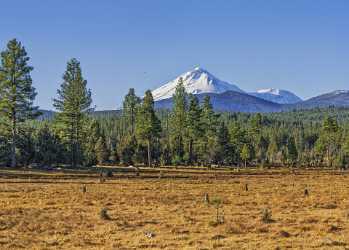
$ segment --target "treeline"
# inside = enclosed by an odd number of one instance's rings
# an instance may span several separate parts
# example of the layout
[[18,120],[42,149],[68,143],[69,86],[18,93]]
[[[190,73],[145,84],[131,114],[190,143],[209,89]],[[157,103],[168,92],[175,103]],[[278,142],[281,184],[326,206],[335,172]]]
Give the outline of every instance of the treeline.
[[53,104],[57,111],[54,119],[35,119],[41,114],[33,104],[36,94],[30,75],[33,69],[29,64],[29,58],[22,44],[16,40],[11,40],[1,54],[0,75],[0,165],[21,166],[36,164],[40,166],[69,165],[75,167],[82,166],[117,164],[154,166],[163,165],[208,166],[216,165],[223,166],[301,166],[324,167],[345,167],[349,162],[348,110],[331,108],[326,110],[299,111],[269,114],[219,113],[214,110],[207,96],[202,103],[193,95],[187,94],[181,80],[178,83],[173,99],[173,110],[155,110],[151,91],[147,90],[143,99],[137,96],[134,89],[130,89],[124,99],[122,114],[91,116],[92,106],[91,92],[87,87],[87,82],[83,76],[80,64],[75,58],[69,61],[60,86]]

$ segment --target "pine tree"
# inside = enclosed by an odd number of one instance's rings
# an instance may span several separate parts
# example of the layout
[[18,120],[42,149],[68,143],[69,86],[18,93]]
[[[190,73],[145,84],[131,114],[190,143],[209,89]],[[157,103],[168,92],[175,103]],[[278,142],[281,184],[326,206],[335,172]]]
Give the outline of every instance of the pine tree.
[[146,144],[147,149],[147,153],[148,167],[152,166],[152,154],[151,156],[152,149],[152,145],[157,141],[160,136],[161,128],[161,124],[158,118],[155,113],[154,106],[154,102],[152,94],[150,90],[146,90],[145,96],[141,105],[137,112],[136,123],[136,132],[137,140]]
[[201,118],[202,127],[204,132],[204,135],[202,136],[201,145],[201,153],[200,153],[202,160],[205,165],[211,165],[211,164],[214,159],[215,152],[215,148],[217,140],[216,135],[217,137],[217,129],[219,122],[219,115],[214,112],[209,96],[205,96],[202,107]]
[[271,139],[271,140],[268,147],[267,153],[269,162],[272,164],[274,164],[276,159],[276,156],[279,150],[279,149],[276,136],[272,136]]
[[101,165],[102,165],[107,162],[110,154],[109,154],[107,146],[105,140],[104,136],[100,136],[95,146],[95,150],[98,164]]
[[[119,150],[120,150],[120,159],[122,164],[127,165],[132,165],[135,153],[136,153],[137,143],[135,136],[125,136],[122,140],[120,144],[121,146]],[[137,124],[136,127],[137,129]]]
[[62,128],[64,139],[67,140],[70,148],[71,156],[71,165],[74,167],[81,163],[83,159],[81,153],[84,136],[83,134],[87,118],[86,114],[91,110],[91,105],[92,101],[91,96],[91,91],[86,88],[87,82],[83,77],[79,61],[75,59],[71,59],[67,64],[67,68],[63,78],[63,82],[60,89],[57,92],[58,98],[54,100],[54,106],[59,112],[57,117],[57,121]]
[[3,124],[10,132],[11,136],[11,147],[10,151],[11,157],[11,166],[14,167],[17,165],[16,157],[16,153],[18,133],[18,128],[25,120],[33,118],[38,115],[37,108],[33,104],[36,94],[35,89],[32,85],[32,81],[30,73],[34,68],[28,65],[29,58],[25,49],[20,42],[15,39],[8,41],[6,50],[1,53],[0,78],[0,115],[3,120]]
[[123,104],[123,117],[126,124],[129,124],[130,130],[131,135],[134,135],[135,127],[136,114],[137,108],[141,102],[141,100],[137,95],[136,97],[135,90],[132,88],[130,88],[128,93],[125,97]]
[[97,164],[97,157],[96,148],[95,146],[102,135],[100,122],[95,119],[93,119],[89,122],[87,130],[88,136],[85,141],[84,146],[84,156],[85,154],[84,161],[84,165],[89,166],[91,166]]
[[244,167],[246,168],[247,166],[247,162],[250,158],[250,150],[247,144],[244,144],[242,148],[240,156],[241,156],[241,158],[244,162]]
[[44,124],[44,126],[40,128],[39,129],[37,134],[36,151],[35,157],[37,162],[42,164],[40,165],[44,165],[49,166],[54,163],[58,163],[58,162],[63,159],[59,159],[60,154],[61,146],[59,138],[52,132],[48,124]]
[[327,116],[324,120],[322,126],[322,128],[319,139],[316,143],[316,150],[318,154],[325,153],[327,161],[327,166],[331,167],[334,159],[334,155],[338,150],[340,146],[339,144],[340,134],[340,129],[337,122],[334,118],[330,117]]
[[172,129],[171,136],[171,144],[173,148],[173,156],[176,162],[181,163],[183,162],[184,152],[184,143],[185,137],[184,139],[186,128],[186,120],[187,102],[186,98],[187,94],[183,85],[183,80],[184,79],[180,78],[176,87],[175,93],[173,96],[173,112],[171,118],[171,125]]
[[231,156],[233,152],[231,151],[233,150],[230,144],[230,141],[228,129],[225,124],[224,122],[221,122],[218,129],[217,134],[217,143],[215,148],[216,150],[215,156],[215,160],[217,164],[222,165],[226,164],[227,165],[231,163],[232,162],[232,158]]
[[292,166],[297,162],[298,154],[294,137],[290,137],[287,144],[287,157],[288,161]]
[[188,146],[187,145],[188,151],[187,156],[188,160],[188,164],[191,164],[198,159],[195,151],[196,150],[195,145],[203,133],[202,129],[201,116],[201,109],[199,105],[199,102],[197,97],[191,94],[189,96],[189,105],[187,114],[186,127],[186,138]]

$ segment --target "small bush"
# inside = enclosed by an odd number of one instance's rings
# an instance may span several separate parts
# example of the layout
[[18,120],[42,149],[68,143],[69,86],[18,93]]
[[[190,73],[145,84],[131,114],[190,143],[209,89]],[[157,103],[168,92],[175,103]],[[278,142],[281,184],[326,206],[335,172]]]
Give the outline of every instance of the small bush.
[[262,219],[261,217],[262,222],[266,223],[270,223],[273,222],[272,215],[271,209],[270,211],[267,207],[266,209],[263,209],[262,212]]
[[109,215],[108,216],[108,212],[106,208],[102,208],[100,212],[100,218],[103,220],[110,220],[111,219]]
[[224,211],[222,210],[223,204],[222,206],[223,202],[222,199],[218,197],[216,197],[211,200],[210,204],[214,206],[216,210],[216,224],[224,224]]

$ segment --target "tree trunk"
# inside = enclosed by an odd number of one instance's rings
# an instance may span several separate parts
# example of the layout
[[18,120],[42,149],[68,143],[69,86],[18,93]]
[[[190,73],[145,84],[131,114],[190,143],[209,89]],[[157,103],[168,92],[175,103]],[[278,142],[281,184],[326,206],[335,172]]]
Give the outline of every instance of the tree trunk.
[[16,139],[17,135],[16,130],[16,114],[17,113],[13,112],[12,123],[12,133],[11,150],[11,167],[16,167],[17,164],[16,159]]
[[148,138],[147,144],[148,158],[148,167],[151,167],[151,152],[150,141]]
[[192,158],[193,152],[192,154],[193,149],[192,151],[193,145],[193,141],[194,140],[190,139],[189,146],[189,162],[188,162],[190,166],[192,163]]

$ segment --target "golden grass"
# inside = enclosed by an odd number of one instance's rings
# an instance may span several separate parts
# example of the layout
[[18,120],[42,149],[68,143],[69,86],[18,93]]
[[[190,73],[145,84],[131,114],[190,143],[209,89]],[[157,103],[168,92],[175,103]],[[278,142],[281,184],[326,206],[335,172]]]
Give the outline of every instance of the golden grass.
[[[172,173],[166,172],[163,178],[115,178],[100,185],[95,177],[63,179],[45,177],[45,182],[40,179],[19,178],[5,176],[0,178],[0,249],[287,249],[349,249],[349,179],[347,173],[304,171],[296,175],[264,172],[257,175],[236,173],[228,171],[210,175],[195,174],[192,170],[186,178],[165,178]],[[220,212],[224,215],[224,223],[216,223],[216,208],[204,201],[205,193],[209,194],[209,200],[219,196],[223,204]],[[272,219],[268,224],[262,221],[262,211],[266,207],[272,212]],[[100,215],[103,208],[107,209],[109,219],[102,219]],[[309,189],[309,196],[304,195],[304,189]],[[86,192],[81,191],[86,184]],[[186,176],[184,170],[180,176]]]

